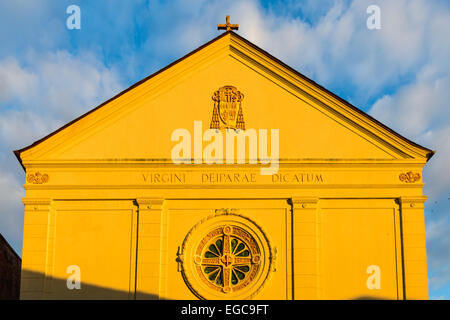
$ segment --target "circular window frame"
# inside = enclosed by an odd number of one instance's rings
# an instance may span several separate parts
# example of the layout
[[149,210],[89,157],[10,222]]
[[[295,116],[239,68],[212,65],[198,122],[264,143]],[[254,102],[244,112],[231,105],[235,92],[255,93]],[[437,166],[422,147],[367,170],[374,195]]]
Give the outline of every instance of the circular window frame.
[[[178,253],[178,262],[180,262],[182,276],[186,284],[193,294],[200,299],[225,299],[230,300],[237,299],[241,300],[250,299],[260,292],[270,276],[274,261],[274,253],[270,242],[266,234],[260,226],[253,220],[245,216],[237,214],[235,210],[221,209],[214,214],[206,217],[194,225],[187,234]],[[238,238],[244,237],[246,240],[246,244],[255,247],[251,251],[250,255],[252,266],[255,266],[242,280],[235,285],[228,286],[224,283],[222,288],[213,283],[205,277],[202,261],[201,257],[213,239],[219,237],[221,233],[231,235]],[[235,262],[236,256],[229,260]],[[231,276],[227,275],[229,280]]]

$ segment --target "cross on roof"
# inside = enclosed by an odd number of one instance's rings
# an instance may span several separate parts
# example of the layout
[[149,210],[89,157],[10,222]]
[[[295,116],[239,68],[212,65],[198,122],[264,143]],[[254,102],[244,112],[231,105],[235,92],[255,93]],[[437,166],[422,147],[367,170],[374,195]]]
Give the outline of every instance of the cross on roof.
[[228,14],[226,17],[226,24],[218,24],[217,26],[218,30],[224,30],[228,31],[233,30],[238,30],[239,26],[239,24],[230,24],[230,17]]

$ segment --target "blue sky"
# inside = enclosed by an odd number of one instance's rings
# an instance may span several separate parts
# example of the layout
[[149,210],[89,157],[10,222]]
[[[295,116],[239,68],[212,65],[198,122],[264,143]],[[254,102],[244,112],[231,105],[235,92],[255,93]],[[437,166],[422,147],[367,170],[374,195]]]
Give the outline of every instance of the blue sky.
[[[0,4],[0,205],[0,231],[20,254],[22,245],[23,207],[19,199],[24,196],[24,174],[11,151],[31,143],[218,35],[215,25],[223,22],[226,14],[231,14],[231,22],[240,24],[240,34],[314,80],[370,114],[403,135],[437,152],[424,170],[425,193],[428,197],[426,212],[427,246],[430,298],[450,298],[450,175],[448,169],[450,154],[450,38],[450,2],[443,0],[374,0],[234,1],[199,0],[189,1],[49,0],[2,0]],[[67,30],[66,25],[66,8],[73,4],[81,7],[81,30]],[[367,7],[374,4],[381,8],[381,30],[367,30]]]

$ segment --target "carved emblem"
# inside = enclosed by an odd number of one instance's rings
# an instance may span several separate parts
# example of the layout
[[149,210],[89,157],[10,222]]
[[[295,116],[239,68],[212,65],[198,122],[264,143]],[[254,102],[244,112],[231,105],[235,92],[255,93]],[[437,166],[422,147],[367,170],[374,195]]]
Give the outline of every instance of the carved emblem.
[[409,183],[413,183],[420,180],[421,176],[420,173],[414,173],[411,171],[410,171],[406,173],[401,173],[399,176],[399,180],[403,182]]
[[49,177],[48,174],[42,174],[38,172],[34,173],[36,174],[28,174],[26,179],[28,183],[39,184],[47,183],[49,181]]
[[234,208],[222,208],[220,209],[216,209],[215,212],[217,214],[237,214],[238,210]]
[[187,235],[181,248],[177,253],[177,261],[181,267],[182,275],[187,285],[196,296],[202,299],[246,299],[255,295],[263,286],[273,268],[274,252],[265,234],[256,224],[246,217],[232,213],[230,209],[218,209],[215,214],[204,219],[194,226]]
[[210,126],[211,129],[238,129],[245,130],[245,125],[243,117],[242,102],[244,95],[233,86],[224,86],[215,91],[212,97],[214,104],[212,120]]

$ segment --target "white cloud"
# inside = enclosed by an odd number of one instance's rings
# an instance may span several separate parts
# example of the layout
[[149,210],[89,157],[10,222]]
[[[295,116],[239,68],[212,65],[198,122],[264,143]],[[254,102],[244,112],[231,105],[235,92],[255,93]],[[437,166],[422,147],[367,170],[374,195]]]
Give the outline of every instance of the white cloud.
[[13,155],[12,150],[18,149],[39,139],[81,114],[91,109],[119,92],[122,87],[117,72],[105,66],[91,54],[85,53],[74,56],[65,51],[58,51],[38,55],[29,53],[24,60],[19,62],[16,58],[8,57],[0,60],[0,209],[0,231],[20,254],[23,223],[23,208],[20,198],[24,195],[22,170]]
[[[447,171],[450,154],[450,79],[450,69],[447,64],[441,64],[439,59],[431,59],[429,63],[418,73],[414,82],[401,87],[392,94],[384,96],[375,102],[370,111],[372,116],[409,138],[426,146],[438,152],[424,168],[424,179],[427,184],[425,192],[434,200],[450,190],[450,175],[442,173]],[[442,72],[447,68],[448,72]]]
[[37,80],[35,75],[21,68],[18,63],[16,59],[10,57],[0,61],[0,102],[6,102],[11,100],[15,98],[22,99],[22,97],[26,97],[29,92],[36,86]]
[[0,92],[0,98],[20,101],[15,106],[25,110],[32,110],[38,114],[48,114],[67,122],[80,113],[88,110],[119,92],[122,87],[117,72],[106,67],[89,52],[74,56],[65,51],[58,51],[41,55],[31,54],[27,56],[24,66],[20,66],[18,61],[14,58],[10,57],[0,60],[0,83],[8,83],[4,90]]
[[[336,1],[329,11],[325,14],[313,25],[295,16],[278,16],[266,11],[255,1],[243,1],[230,3],[227,12],[231,13],[232,19],[240,25],[239,33],[248,39],[304,73],[325,86],[352,86],[354,90],[352,97],[363,104],[377,96],[386,89],[401,83],[403,78],[413,75],[422,65],[432,51],[439,52],[442,46],[434,44],[444,37],[448,22],[448,14],[439,3],[433,3],[423,0],[374,1],[381,7],[382,30],[368,30],[366,26],[367,15],[366,10],[369,5],[374,4],[372,0],[353,1],[350,5],[343,1]],[[204,28],[193,21],[186,23],[193,28]]]
[[65,52],[55,52],[39,62],[36,69],[40,77],[40,94],[43,98],[42,102],[56,114],[61,115],[64,119],[69,120],[76,114],[83,110],[85,111],[90,109],[98,103],[102,102],[117,93],[121,87],[119,83],[118,76],[115,72],[105,67],[92,56],[85,54],[75,57]]
[[[424,180],[426,183],[425,190],[425,194],[429,195],[431,200],[436,199],[443,196],[448,197],[450,196],[450,176],[448,173],[450,154],[450,123],[441,128],[431,129],[419,139],[436,151],[436,153],[430,161],[425,167],[424,172]],[[449,119],[447,115],[443,111],[442,115],[443,119]],[[448,218],[450,223],[450,215]]]
[[21,249],[23,225],[23,205],[21,199],[25,194],[22,185],[12,173],[0,169],[0,232],[10,243],[20,255]]
[[53,117],[46,117],[28,110],[9,110],[0,113],[0,149],[6,152],[10,152],[14,149],[18,149],[26,145],[30,144],[44,136],[53,130],[61,126],[66,122],[62,121],[58,121]]
[[426,230],[427,238],[428,270],[429,268],[429,283],[432,289],[439,289],[446,286],[450,283],[450,257],[447,253],[450,246],[450,235],[448,231],[450,227],[450,225],[447,217],[436,220],[428,221]]
[[450,113],[449,103],[450,99],[450,72],[447,76],[434,79],[420,80],[412,84],[401,87],[392,95],[387,95],[378,100],[373,106],[370,111],[371,115],[383,122],[395,128],[399,131],[411,137],[417,138],[424,133],[432,128],[436,122],[442,119],[449,119]]

